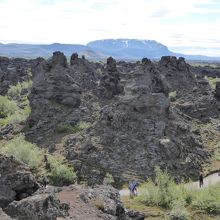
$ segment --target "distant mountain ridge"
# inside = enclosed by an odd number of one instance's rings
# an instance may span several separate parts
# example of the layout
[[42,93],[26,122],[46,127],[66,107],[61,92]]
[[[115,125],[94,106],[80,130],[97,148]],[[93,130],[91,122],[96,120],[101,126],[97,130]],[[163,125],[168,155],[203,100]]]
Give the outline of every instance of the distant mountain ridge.
[[220,57],[212,57],[197,55],[186,55],[178,53],[175,53],[169,50],[168,47],[156,41],[152,40],[126,39],[106,39],[100,40],[92,41],[85,45],[77,44],[65,44],[55,43],[47,45],[48,44],[18,44],[14,43],[4,44],[0,43],[0,56],[16,57],[31,58],[40,57],[38,56],[47,58],[51,56],[54,51],[59,51],[63,52],[67,56],[71,56],[72,53],[76,52],[80,54],[84,54],[88,59],[93,59],[95,60],[104,59],[109,56],[112,56],[117,59],[127,59],[136,60],[145,57],[152,59],[160,59],[161,56],[182,56],[190,60],[220,60]]

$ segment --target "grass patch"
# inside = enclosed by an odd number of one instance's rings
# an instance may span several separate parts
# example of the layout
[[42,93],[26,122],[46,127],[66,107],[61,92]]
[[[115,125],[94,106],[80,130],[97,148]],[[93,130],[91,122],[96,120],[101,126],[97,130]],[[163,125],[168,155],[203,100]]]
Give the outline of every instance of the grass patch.
[[213,91],[215,91],[217,82],[220,82],[220,78],[216,77],[217,78],[209,77],[205,76],[205,79],[208,80],[210,86]]
[[8,91],[7,94],[8,98],[11,99],[16,99],[20,98],[22,90],[27,90],[32,86],[32,82],[31,80],[29,81],[23,81],[22,83],[18,82],[17,85],[12,85],[10,86]]
[[58,133],[75,133],[85,129],[89,127],[90,127],[90,123],[85,122],[81,122],[79,123],[74,126],[73,126],[66,124],[61,124],[56,127],[58,128],[55,128],[55,132]]
[[41,150],[35,145],[25,140],[23,135],[18,135],[13,139],[5,143],[1,149],[0,149],[3,154],[9,155],[13,155],[14,157],[28,165],[31,169],[36,169],[40,166],[41,166],[43,158],[43,151]]
[[49,160],[50,172],[49,177],[51,181],[54,185],[66,185],[70,184],[74,182],[76,178],[76,175],[72,167],[70,167],[66,164],[64,163],[64,159],[63,157],[59,155],[55,156],[49,156]]
[[29,166],[33,172],[38,178],[38,179],[42,179],[42,176],[48,176],[52,184],[59,185],[74,183],[76,175],[72,167],[67,164],[62,156],[50,155],[48,159],[48,166],[45,165],[44,159],[45,151],[37,147],[36,145],[25,140],[23,135],[18,135],[13,139],[4,143],[2,147],[0,147],[0,151],[2,154],[15,156],[13,157],[23,162]]

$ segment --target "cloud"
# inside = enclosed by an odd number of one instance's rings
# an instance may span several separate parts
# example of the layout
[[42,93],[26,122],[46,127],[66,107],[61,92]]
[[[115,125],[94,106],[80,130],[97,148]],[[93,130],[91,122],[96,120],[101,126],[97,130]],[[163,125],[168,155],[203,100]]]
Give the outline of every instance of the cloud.
[[220,44],[214,39],[220,39],[220,33],[219,29],[220,23],[220,6],[213,0],[186,0],[182,1],[170,0],[140,0],[136,1],[118,0],[21,0],[17,1],[11,0],[0,1],[0,23],[1,39],[7,41],[45,43],[51,43],[55,42],[66,43],[86,43],[91,40],[106,38],[130,38],[151,39],[156,40],[168,46],[200,46],[215,47]]
[[151,17],[160,17],[160,18],[165,16],[166,15],[171,11],[167,9],[161,9],[163,10],[156,11],[151,14]]

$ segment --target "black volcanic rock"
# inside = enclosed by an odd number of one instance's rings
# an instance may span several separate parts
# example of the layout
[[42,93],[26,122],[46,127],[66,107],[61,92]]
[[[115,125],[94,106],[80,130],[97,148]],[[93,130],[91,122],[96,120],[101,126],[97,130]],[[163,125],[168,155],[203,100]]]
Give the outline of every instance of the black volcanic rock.
[[5,210],[6,213],[12,217],[17,219],[18,220],[55,220],[59,217],[65,217],[67,214],[68,207],[65,205],[60,204],[59,200],[56,199],[54,195],[46,194],[41,194],[39,195],[35,195],[24,199],[20,201],[15,201],[9,204],[7,208]]
[[220,82],[218,82],[216,83],[215,96],[218,101],[220,101]]
[[123,87],[120,83],[120,81],[119,72],[117,71],[116,64],[116,60],[115,60],[111,57],[110,56],[107,60],[107,64],[106,69],[104,72],[103,76],[100,80],[100,84],[99,89],[100,91],[100,95],[105,97],[108,98],[112,98],[116,95],[123,92]]
[[6,206],[11,202],[16,199],[21,199],[26,197],[34,193],[39,187],[39,186],[35,179],[31,173],[28,167],[22,163],[18,161],[13,157],[11,157],[0,155],[0,207],[4,207]]
[[58,64],[58,66],[67,67],[67,60],[65,56],[62,52],[58,51],[56,51],[55,53],[54,51],[51,62],[53,67],[57,66]]
[[[209,155],[199,139],[191,132],[192,118],[203,121],[208,121],[211,117],[218,116],[217,108],[213,94],[208,84],[197,79],[183,58],[163,57],[159,63],[154,63],[147,59],[135,63],[117,62],[111,57],[107,59],[106,64],[98,63],[93,63],[78,57],[75,53],[71,59],[72,65],[65,67],[56,64],[53,68],[45,68],[35,67],[39,71],[33,79],[33,87],[29,97],[32,110],[26,128],[26,137],[47,148],[51,144],[59,144],[64,136],[65,140],[63,144],[63,153],[77,171],[78,180],[85,180],[90,184],[102,183],[106,173],[112,174],[116,184],[120,185],[127,181],[135,175],[141,181],[153,175],[154,166],[166,167],[177,181],[182,177],[187,178],[196,178],[202,167],[202,163],[207,160]],[[59,128],[77,127],[80,123],[87,125],[76,131],[68,130],[62,133],[56,133]],[[178,103],[170,103],[169,92],[176,91]]]

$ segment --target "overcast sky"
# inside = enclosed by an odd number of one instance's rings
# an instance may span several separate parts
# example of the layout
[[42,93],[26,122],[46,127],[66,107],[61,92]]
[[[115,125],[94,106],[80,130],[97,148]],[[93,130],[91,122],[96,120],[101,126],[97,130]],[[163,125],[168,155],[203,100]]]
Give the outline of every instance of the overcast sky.
[[0,42],[39,43],[52,43],[56,42],[63,43],[78,43],[85,44],[90,41],[99,39],[114,38],[127,38],[148,39],[155,40],[164,44],[170,48],[176,51],[194,54],[200,54],[220,56],[220,0],[0,0]]

